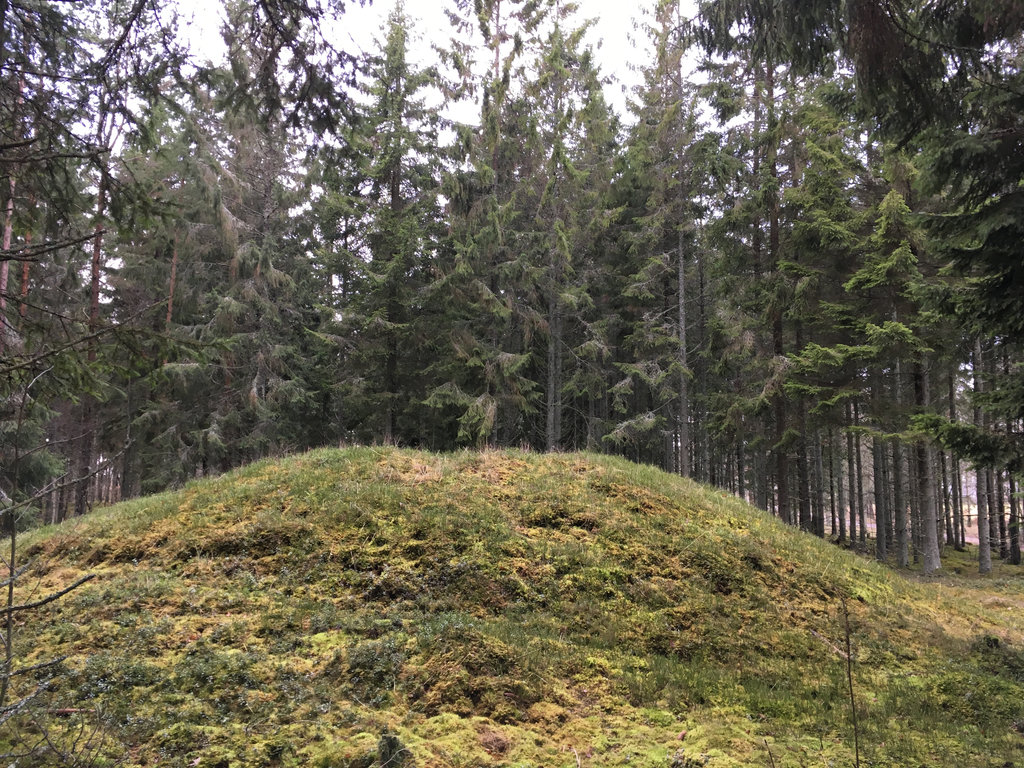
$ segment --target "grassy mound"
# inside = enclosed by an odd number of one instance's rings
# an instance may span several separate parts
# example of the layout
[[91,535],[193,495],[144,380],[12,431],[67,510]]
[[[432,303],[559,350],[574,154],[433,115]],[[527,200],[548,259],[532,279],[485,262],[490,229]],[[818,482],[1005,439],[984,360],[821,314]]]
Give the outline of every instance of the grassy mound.
[[602,457],[494,453],[445,455],[367,448],[318,451],[283,461],[261,463],[185,490],[126,503],[59,529],[41,532],[28,543],[39,591],[62,588],[89,571],[98,578],[27,620],[18,634],[23,665],[68,653],[54,698],[65,711],[103,719],[104,752],[132,766],[317,766],[324,768],[391,766],[617,766],[670,768],[746,766],[853,766],[854,752],[841,598],[848,604],[862,766],[1024,766],[1022,682],[1024,677],[1023,589],[1010,580],[917,582],[788,528],[722,493],[653,470]]

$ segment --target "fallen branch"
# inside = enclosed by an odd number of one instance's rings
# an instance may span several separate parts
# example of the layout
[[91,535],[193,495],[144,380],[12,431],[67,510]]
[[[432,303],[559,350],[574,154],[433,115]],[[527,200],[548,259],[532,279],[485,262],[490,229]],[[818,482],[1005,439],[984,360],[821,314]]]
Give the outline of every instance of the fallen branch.
[[69,593],[83,584],[95,578],[96,574],[87,574],[66,588],[34,602],[8,606],[0,609],[0,615],[6,615],[21,611],[34,609],[52,602]]
[[829,647],[834,652],[839,656],[845,660],[849,658],[846,652],[826,638],[814,630],[810,630],[811,635],[813,636]]
[[43,662],[35,664],[6,673],[3,677],[9,678],[57,665],[69,658],[65,655]]

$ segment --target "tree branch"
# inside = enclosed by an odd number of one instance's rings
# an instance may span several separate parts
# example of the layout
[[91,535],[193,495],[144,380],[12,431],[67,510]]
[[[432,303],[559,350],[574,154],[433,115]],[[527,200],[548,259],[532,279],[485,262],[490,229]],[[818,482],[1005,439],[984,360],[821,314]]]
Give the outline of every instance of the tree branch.
[[4,607],[0,608],[0,615],[7,615],[22,611],[34,609],[48,604],[71,592],[87,582],[95,578],[97,574],[87,574],[76,581],[64,589],[49,595],[37,601]]

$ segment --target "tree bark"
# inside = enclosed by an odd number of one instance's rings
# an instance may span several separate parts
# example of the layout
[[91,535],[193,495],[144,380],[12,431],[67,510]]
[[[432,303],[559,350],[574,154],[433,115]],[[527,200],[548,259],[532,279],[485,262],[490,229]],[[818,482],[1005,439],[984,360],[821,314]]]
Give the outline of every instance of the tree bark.
[[[977,483],[976,487],[977,505],[977,521],[979,544],[979,572],[985,574],[991,572],[991,553],[989,524],[987,502],[988,504],[987,469],[980,466],[977,471]],[[984,380],[982,376],[983,366],[983,360],[980,339],[975,339],[972,363],[974,382],[974,389],[977,394],[984,394]],[[984,419],[980,408],[976,403],[973,410],[974,425],[979,428],[985,428]]]
[[901,568],[908,568],[910,563],[907,511],[907,506],[904,491],[904,459],[902,446],[898,439],[893,439],[893,504],[894,508],[895,540],[897,566]]
[[[864,497],[864,475],[861,436],[858,428],[854,435],[854,445],[856,461],[856,481],[858,516],[858,539],[860,551],[866,551],[866,507]],[[855,401],[853,408],[854,425],[859,428],[859,406]]]
[[[679,471],[683,477],[692,476],[690,446],[690,435],[689,370],[687,340],[686,283],[685,275],[686,259],[683,223],[688,202],[688,185],[684,183],[686,171],[684,142],[686,141],[685,118],[683,107],[683,57],[680,55],[676,83],[676,97],[678,104],[677,148],[678,166],[679,216],[677,238],[677,279],[679,364],[680,368],[678,400],[678,415]],[[681,8],[677,5],[677,23],[682,23]]]
[[[90,267],[90,304],[88,326],[90,335],[94,335],[99,327],[100,291],[102,260],[103,232],[109,180],[106,167],[102,166],[98,183],[92,255]],[[95,436],[93,420],[94,410],[93,399],[87,395],[83,398],[81,417],[81,436],[76,475],[78,479],[75,489],[73,515],[78,516],[84,515],[88,509],[89,478],[92,462]],[[106,115],[101,106],[97,131],[98,144],[109,145]],[[94,338],[88,344],[87,363],[90,368],[94,367],[97,359],[97,344]]]
[[1020,507],[1014,475],[1010,472],[1008,482],[1009,486],[1010,502],[1010,518],[1008,530],[1009,536],[1009,560],[1012,565],[1020,565],[1021,561],[1020,522],[1021,522]]
[[[941,563],[938,540],[933,448],[929,442],[920,442],[917,448],[919,496],[921,504],[921,544],[923,559],[923,572],[929,574],[941,568]],[[918,364],[915,374],[915,391],[919,408],[927,408],[930,404],[929,371],[927,361]]]
[[[10,325],[7,318],[7,294],[9,278],[9,260],[5,258],[0,261],[0,354],[4,353],[9,335]],[[9,194],[5,207],[4,223],[2,239],[2,248],[5,253],[9,251],[11,247],[13,232],[13,222],[14,200],[16,186],[13,172],[9,179]]]
[[876,558],[883,563],[887,560],[887,533],[888,523],[886,491],[883,479],[883,449],[880,437],[876,436],[872,438],[873,484],[875,512]]
[[[847,449],[847,474],[849,498],[849,537],[851,546],[856,547],[857,543],[857,494],[856,465],[854,439],[852,429],[848,429],[846,437]],[[853,426],[853,404],[847,403],[846,415],[848,428]]]

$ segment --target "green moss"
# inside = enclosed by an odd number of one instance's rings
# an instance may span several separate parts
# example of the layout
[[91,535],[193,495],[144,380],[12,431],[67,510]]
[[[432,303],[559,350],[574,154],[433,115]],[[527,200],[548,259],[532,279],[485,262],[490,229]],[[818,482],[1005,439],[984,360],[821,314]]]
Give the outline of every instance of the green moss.
[[1024,674],[1018,613],[1024,602],[1018,568],[987,582],[968,575],[919,582],[793,530],[721,492],[623,461],[588,455],[538,456],[519,452],[434,455],[391,449],[320,450],[279,462],[263,462],[172,494],[132,502],[27,538],[39,589],[61,588],[88,570],[99,577],[23,628],[17,639],[28,661],[69,654],[58,695],[66,706],[100,706],[111,739],[120,743],[128,765],[377,766],[384,732],[392,735],[418,766],[681,766],[850,765],[853,754],[840,595],[847,596],[852,631],[854,687],[862,733],[862,759],[882,766],[997,765],[1020,759],[1019,688]]

